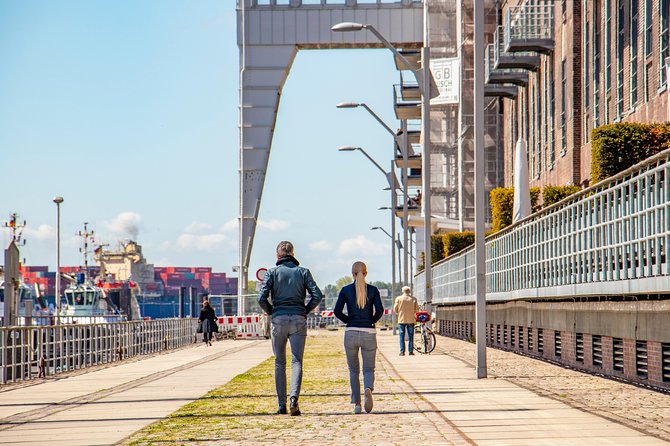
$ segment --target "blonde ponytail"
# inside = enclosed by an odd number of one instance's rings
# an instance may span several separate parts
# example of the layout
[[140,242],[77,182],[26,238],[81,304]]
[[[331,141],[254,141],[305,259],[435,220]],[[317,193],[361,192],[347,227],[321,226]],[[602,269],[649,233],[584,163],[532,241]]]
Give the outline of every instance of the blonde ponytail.
[[356,301],[359,308],[364,308],[367,302],[367,286],[365,281],[365,277],[367,273],[366,265],[362,262],[358,261],[353,264],[352,269],[352,274],[354,278],[356,293]]

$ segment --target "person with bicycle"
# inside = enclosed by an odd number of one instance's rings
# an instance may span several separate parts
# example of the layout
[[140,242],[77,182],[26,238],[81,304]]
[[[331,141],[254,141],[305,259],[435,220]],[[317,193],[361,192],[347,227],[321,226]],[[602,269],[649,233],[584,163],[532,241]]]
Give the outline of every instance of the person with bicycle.
[[[365,278],[367,274],[366,264],[357,260],[352,267],[353,283],[343,287],[339,294],[334,309],[334,313],[337,318],[346,324],[344,339],[344,344],[348,367],[351,391],[351,402],[354,406],[354,414],[361,414],[360,373],[359,350],[362,361],[364,388],[364,408],[367,413],[371,412],[373,407],[373,400],[375,360],[377,348],[376,330],[375,325],[384,314],[384,310],[379,291],[376,287],[366,283]],[[346,305],[346,315],[343,311]]]
[[397,314],[398,327],[399,329],[400,351],[400,356],[405,356],[405,340],[407,336],[407,350],[409,355],[414,355],[414,328],[416,320],[416,314],[419,310],[418,302],[416,298],[410,295],[411,288],[405,285],[402,289],[402,295],[398,296],[395,300],[393,311]]

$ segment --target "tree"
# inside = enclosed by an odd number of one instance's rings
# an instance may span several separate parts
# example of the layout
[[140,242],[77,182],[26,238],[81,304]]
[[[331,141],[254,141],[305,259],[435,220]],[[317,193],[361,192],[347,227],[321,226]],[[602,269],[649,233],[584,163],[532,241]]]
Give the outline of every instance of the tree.
[[323,306],[326,308],[331,309],[333,308],[336,302],[338,295],[338,288],[334,285],[330,284],[325,286],[323,290],[324,300]]
[[353,278],[350,276],[345,276],[338,279],[336,281],[335,286],[337,289],[338,294],[340,290],[345,286],[349,284],[353,283]]

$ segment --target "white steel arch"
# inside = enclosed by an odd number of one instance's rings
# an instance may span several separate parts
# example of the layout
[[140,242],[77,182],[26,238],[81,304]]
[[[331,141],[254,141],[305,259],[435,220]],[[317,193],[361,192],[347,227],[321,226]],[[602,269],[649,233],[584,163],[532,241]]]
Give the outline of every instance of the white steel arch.
[[[335,33],[330,30],[333,25],[343,22],[356,22],[373,25],[394,45],[404,48],[417,48],[423,45],[423,0],[381,0],[360,2],[358,0],[238,0],[237,13],[238,44],[240,52],[240,199],[239,222],[239,297],[247,293],[248,268],[268,163],[281,92],[298,49],[379,48],[384,47],[370,32]],[[244,312],[242,299],[238,297],[238,312]]]

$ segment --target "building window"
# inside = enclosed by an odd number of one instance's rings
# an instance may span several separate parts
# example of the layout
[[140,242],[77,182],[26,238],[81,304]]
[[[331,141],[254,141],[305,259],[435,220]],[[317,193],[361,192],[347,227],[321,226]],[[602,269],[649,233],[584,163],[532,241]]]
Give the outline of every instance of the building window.
[[548,92],[547,94],[549,84],[548,80],[550,74],[547,70],[547,58],[545,57],[542,63],[543,63],[541,74],[542,78],[542,87],[540,90],[540,97],[539,101],[541,105],[540,117],[541,127],[542,154],[547,170],[551,169],[551,163],[548,157],[548,142],[549,136],[548,129],[550,121],[549,115]]
[[590,38],[589,27],[589,23],[585,17],[584,32],[584,67],[583,71],[584,75],[584,108],[589,108],[590,93],[589,70]]
[[617,29],[617,117],[620,118],[623,116],[624,108],[624,56],[625,34],[625,19],[624,15],[625,11],[625,0],[618,0]]
[[566,115],[567,111],[567,95],[566,91],[567,79],[566,60],[562,60],[561,65],[561,92],[562,96],[561,101],[561,129],[562,133],[561,138],[561,146],[562,148],[561,155],[565,154],[567,147],[567,119]]
[[593,111],[594,126],[598,128],[600,121],[600,68],[601,58],[600,54],[601,50],[601,0],[596,0],[595,4],[594,13],[593,40],[593,84],[594,88]]
[[666,80],[665,60],[669,55],[669,26],[670,4],[670,0],[659,0],[660,36],[660,61],[659,65],[660,69],[659,79],[660,79],[659,85],[661,88],[666,85],[667,79]]
[[549,163],[553,166],[555,159],[555,145],[554,141],[555,123],[555,102],[554,79],[554,71],[553,56],[547,56],[547,62],[548,82],[549,86],[548,91],[549,98],[548,102],[549,108],[549,133],[548,137],[549,143]]
[[612,39],[611,32],[612,25],[611,14],[611,0],[606,0],[605,13],[605,63],[606,67],[605,76],[605,83],[606,91],[609,92],[611,85],[611,43]]
[[652,64],[651,62],[647,64],[646,64],[644,72],[644,100],[645,102],[649,102],[650,98],[650,86],[652,70]]
[[639,0],[631,0],[630,5],[631,9],[630,14],[630,90],[630,108],[633,108],[637,102],[638,96],[638,56],[637,58],[638,50],[639,16]]
[[652,53],[653,41],[653,23],[652,19],[653,3],[654,0],[645,0],[645,57],[649,57]]

